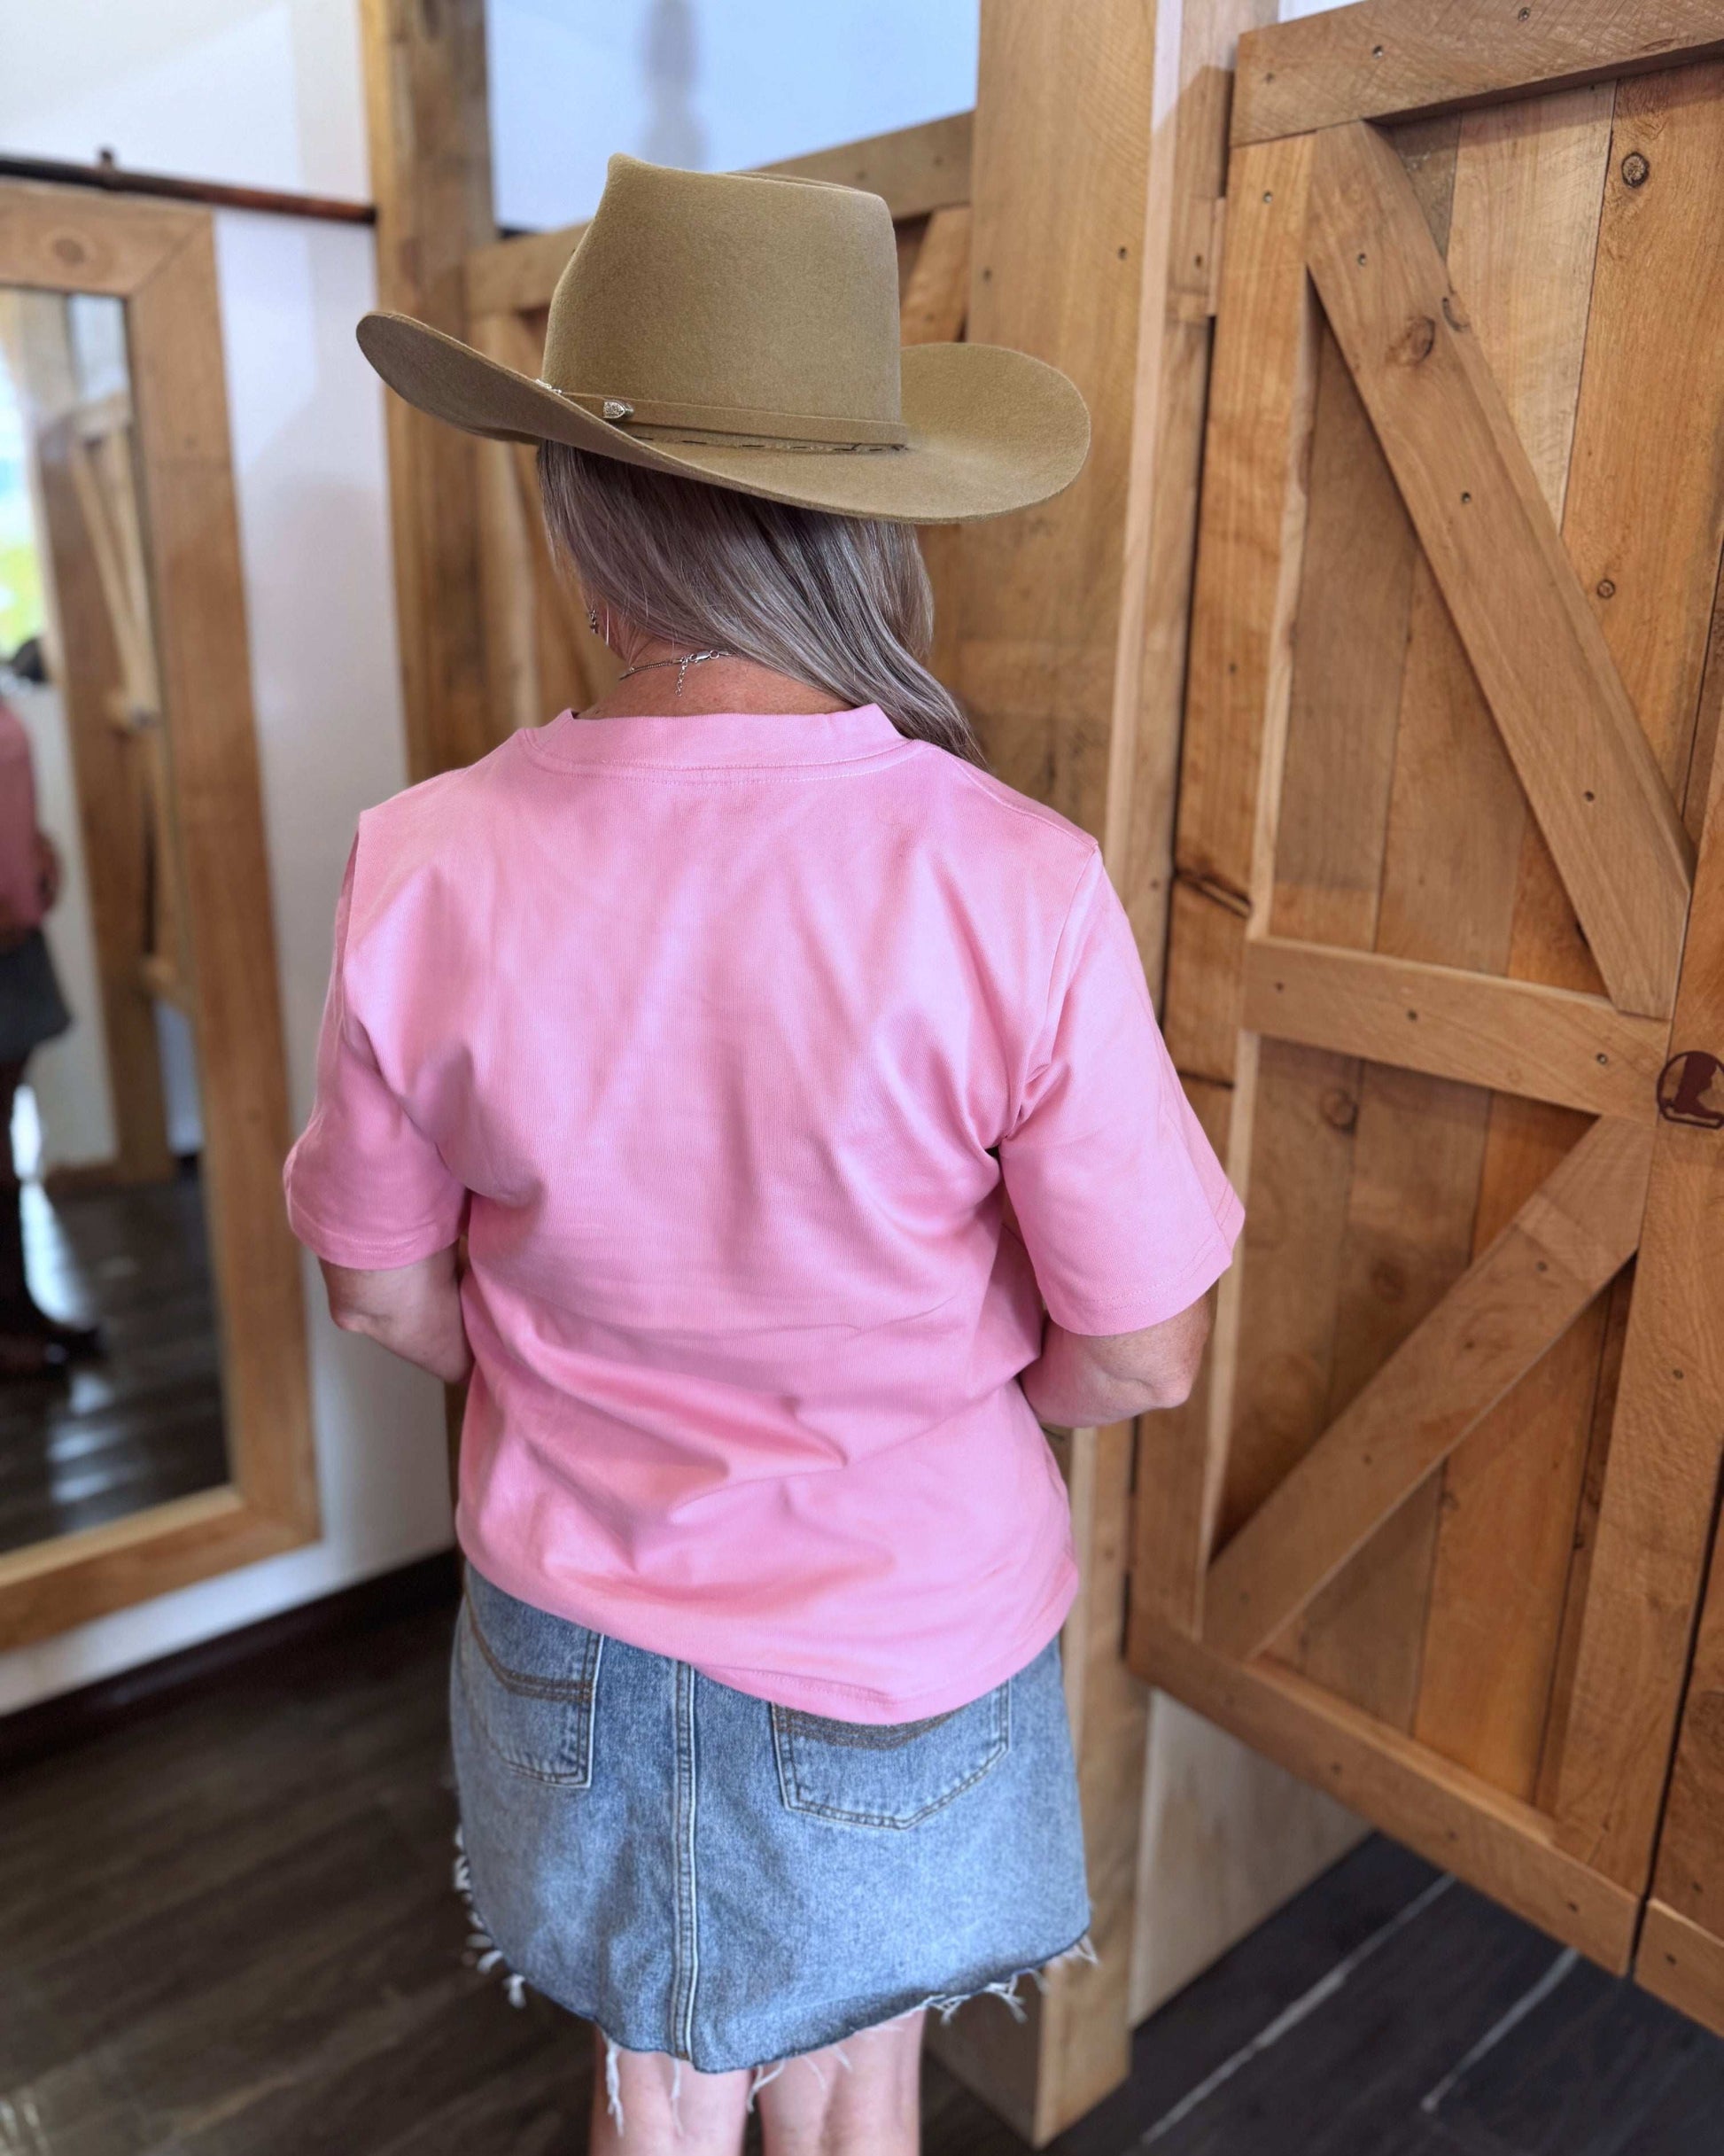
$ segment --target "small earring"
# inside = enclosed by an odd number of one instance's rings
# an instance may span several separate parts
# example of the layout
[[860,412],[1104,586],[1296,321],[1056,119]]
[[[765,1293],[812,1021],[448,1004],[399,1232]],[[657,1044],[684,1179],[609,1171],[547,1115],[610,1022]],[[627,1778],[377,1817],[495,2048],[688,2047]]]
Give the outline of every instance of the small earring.
[[599,632],[599,625],[597,612],[594,608],[588,606],[586,611],[586,616],[591,633],[597,637]]

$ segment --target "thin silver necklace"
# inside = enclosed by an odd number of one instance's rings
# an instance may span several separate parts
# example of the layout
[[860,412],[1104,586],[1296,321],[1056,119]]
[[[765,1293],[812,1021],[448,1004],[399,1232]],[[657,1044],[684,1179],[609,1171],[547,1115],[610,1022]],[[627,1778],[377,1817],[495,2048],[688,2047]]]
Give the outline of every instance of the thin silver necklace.
[[734,656],[734,652],[726,648],[715,647],[684,655],[635,664],[623,670],[617,678],[619,682],[645,671],[675,665],[678,670],[674,696],[680,697],[688,668],[712,659]]

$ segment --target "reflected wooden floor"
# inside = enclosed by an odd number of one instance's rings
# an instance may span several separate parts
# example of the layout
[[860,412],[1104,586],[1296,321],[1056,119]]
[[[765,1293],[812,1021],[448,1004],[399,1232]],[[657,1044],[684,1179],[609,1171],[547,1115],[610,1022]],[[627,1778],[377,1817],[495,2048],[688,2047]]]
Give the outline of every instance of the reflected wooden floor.
[[[517,2012],[476,1967],[449,1879],[453,1818],[443,1716],[450,1612],[439,1607],[322,1646],[283,1648],[137,1720],[6,1773],[0,1800],[0,2152],[32,2156],[579,2156],[591,2083],[586,2032],[537,1996]],[[1060,2156],[1698,2156],[1717,2147],[1724,2105],[1724,2045],[1388,1842],[1365,1843],[1141,2028],[1129,2084],[1052,2146]],[[1024,2144],[930,2059],[923,2082],[925,2156],[1024,2156]]]
[[0,1383],[0,1551],[108,1522],[146,1506],[219,1484],[227,1479],[217,1331],[201,1194],[195,1174],[166,1184],[49,1197],[37,1185],[25,1190],[26,1257],[36,1300],[58,1317],[101,1323],[108,1352],[53,1381]]

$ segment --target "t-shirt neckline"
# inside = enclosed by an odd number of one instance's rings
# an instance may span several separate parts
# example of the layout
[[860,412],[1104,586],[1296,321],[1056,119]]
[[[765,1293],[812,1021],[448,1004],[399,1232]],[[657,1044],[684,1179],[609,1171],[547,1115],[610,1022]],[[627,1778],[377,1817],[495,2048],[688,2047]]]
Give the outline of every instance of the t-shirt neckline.
[[723,768],[796,768],[859,762],[911,746],[879,706],[870,704],[852,710],[812,714],[711,713],[632,716],[589,719],[567,710],[540,729],[525,729],[516,737],[536,761],[563,768],[601,767],[677,770]]

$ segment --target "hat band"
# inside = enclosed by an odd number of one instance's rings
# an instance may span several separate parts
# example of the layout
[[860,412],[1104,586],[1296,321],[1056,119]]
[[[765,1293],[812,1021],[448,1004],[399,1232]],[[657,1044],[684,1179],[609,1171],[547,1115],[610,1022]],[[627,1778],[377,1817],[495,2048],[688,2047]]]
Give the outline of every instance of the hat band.
[[571,391],[540,377],[538,384],[602,421],[630,433],[694,431],[722,439],[742,437],[753,445],[787,449],[890,448],[906,446],[909,430],[900,422],[788,413],[746,408],[682,404]]

